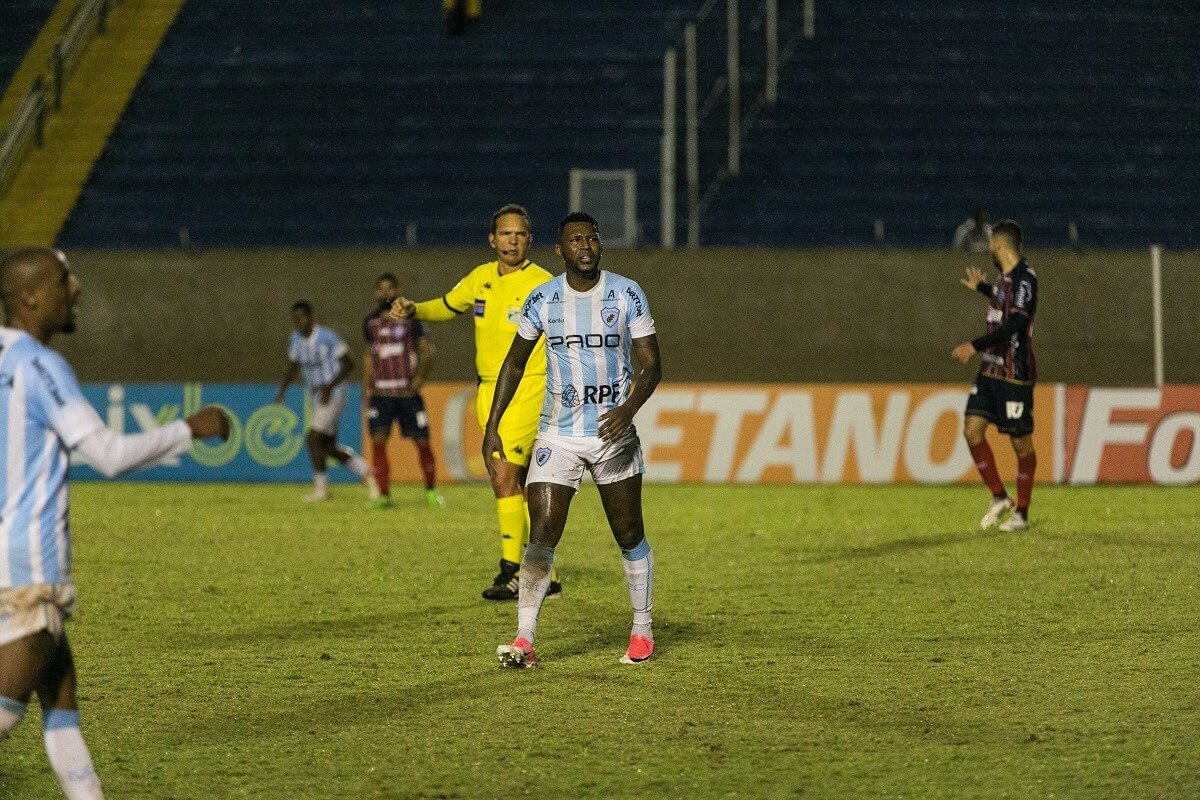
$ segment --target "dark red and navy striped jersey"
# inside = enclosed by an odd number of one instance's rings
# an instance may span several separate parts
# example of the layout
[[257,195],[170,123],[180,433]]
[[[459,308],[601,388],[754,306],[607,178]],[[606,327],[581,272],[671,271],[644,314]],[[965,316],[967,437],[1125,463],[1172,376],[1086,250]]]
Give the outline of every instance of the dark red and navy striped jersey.
[[[981,350],[982,360],[981,375],[1022,384],[1033,384],[1037,379],[1036,362],[1032,346],[1033,321],[1037,306],[1037,275],[1022,259],[1009,274],[1001,276],[992,288],[987,311],[987,335],[975,340],[977,349]],[[1009,333],[997,340],[993,334],[1005,328]]]
[[389,317],[382,310],[376,310],[366,317],[363,326],[363,336],[372,357],[372,390],[381,393],[402,393],[409,392],[418,361],[418,342],[427,335],[422,323],[413,319],[398,321]]

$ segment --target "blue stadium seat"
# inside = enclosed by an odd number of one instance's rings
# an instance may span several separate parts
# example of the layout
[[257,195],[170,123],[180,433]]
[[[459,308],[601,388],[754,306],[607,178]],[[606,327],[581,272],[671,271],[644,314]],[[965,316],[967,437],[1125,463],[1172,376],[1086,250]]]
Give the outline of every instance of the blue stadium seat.
[[[56,4],[53,0],[0,0],[0,29],[3,33],[0,37],[0,93],[8,86],[26,53],[53,10]],[[26,87],[20,87],[20,91],[24,92]]]

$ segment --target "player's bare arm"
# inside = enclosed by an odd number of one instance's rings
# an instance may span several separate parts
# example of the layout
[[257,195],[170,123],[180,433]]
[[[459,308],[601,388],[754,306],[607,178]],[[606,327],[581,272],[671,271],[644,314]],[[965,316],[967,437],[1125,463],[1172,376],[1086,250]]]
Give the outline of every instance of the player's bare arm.
[[195,439],[219,438],[223,441],[228,440],[230,433],[230,418],[223,410],[216,406],[207,406],[185,419]]
[[436,358],[436,348],[428,337],[422,337],[418,342],[418,361],[411,384],[412,393],[418,392],[424,385]]
[[651,396],[661,379],[662,375],[660,357],[656,335],[652,335],[631,340],[631,350],[638,366],[634,375],[629,397],[625,402],[602,415],[599,420],[598,435],[606,441],[614,441],[624,434],[629,428],[636,413]]
[[299,364],[289,360],[287,369],[281,381],[276,394],[275,401],[276,404],[282,404],[287,390],[291,383],[295,382],[299,373]]
[[520,335],[516,335],[500,370],[484,436],[482,450],[485,465],[491,477],[495,478],[495,458],[506,462],[503,443],[498,431],[499,422],[515,395],[525,371],[526,364],[538,340],[529,340]]

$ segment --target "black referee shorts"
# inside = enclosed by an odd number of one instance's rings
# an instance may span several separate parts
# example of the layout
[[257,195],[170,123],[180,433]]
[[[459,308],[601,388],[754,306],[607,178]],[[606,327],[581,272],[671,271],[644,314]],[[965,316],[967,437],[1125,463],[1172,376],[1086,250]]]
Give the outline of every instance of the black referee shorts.
[[977,377],[970,391],[965,411],[966,415],[982,416],[995,426],[1000,432],[1015,437],[1031,434],[1034,428],[1033,411],[1034,384],[1014,383],[986,376],[981,373]]

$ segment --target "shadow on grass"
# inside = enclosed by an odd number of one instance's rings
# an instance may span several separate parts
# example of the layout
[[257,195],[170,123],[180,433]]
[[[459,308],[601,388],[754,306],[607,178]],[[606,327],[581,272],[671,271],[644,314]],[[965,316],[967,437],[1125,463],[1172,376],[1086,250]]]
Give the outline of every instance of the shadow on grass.
[[968,542],[979,541],[995,537],[997,533],[977,531],[972,533],[953,533],[930,536],[917,536],[885,542],[874,546],[842,549],[831,552],[799,559],[798,564],[822,564],[884,557]]

